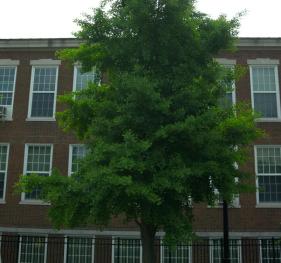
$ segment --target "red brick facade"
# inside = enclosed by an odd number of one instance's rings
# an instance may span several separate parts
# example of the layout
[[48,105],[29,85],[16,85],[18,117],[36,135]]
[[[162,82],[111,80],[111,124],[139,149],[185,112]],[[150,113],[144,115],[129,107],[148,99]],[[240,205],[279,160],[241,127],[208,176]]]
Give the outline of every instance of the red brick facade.
[[[23,173],[25,143],[42,143],[53,144],[53,165],[67,175],[68,167],[69,145],[77,142],[73,136],[65,133],[58,127],[55,121],[27,121],[27,116],[30,90],[31,72],[30,60],[47,59],[57,59],[54,52],[60,48],[77,46],[78,42],[71,40],[16,40],[10,41],[0,40],[0,61],[4,59],[20,60],[17,69],[13,113],[13,120],[0,122],[0,143],[9,143],[10,147],[6,185],[5,203],[0,204],[0,232],[25,232],[37,230],[51,232],[52,227],[47,217],[48,205],[39,205],[21,204],[19,195],[13,193],[14,184],[18,181],[19,175]],[[255,193],[240,195],[240,208],[229,208],[229,214],[230,230],[234,235],[241,236],[277,235],[280,231],[281,215],[281,206],[273,208],[256,208],[256,197]],[[220,57],[236,60],[236,64],[242,65],[248,68],[247,59],[268,58],[281,61],[281,41],[277,39],[241,39],[238,47],[238,51],[232,54],[224,54]],[[194,230],[202,235],[216,235],[222,232],[222,208],[209,208],[204,204],[194,206]],[[281,119],[271,122],[259,122],[258,126],[266,130],[267,136],[255,144],[274,145],[281,145]],[[73,67],[63,61],[59,67],[57,95],[72,91],[73,81]],[[236,95],[237,101],[247,101],[251,104],[251,93],[249,71],[236,85]],[[134,224],[124,224],[121,219],[115,219],[105,232],[125,230],[127,234],[131,231],[138,231]],[[251,157],[246,169],[253,173],[252,182],[255,185],[254,153],[252,148]],[[281,69],[279,65],[278,70],[279,78],[281,75]],[[62,109],[59,104],[57,110]]]

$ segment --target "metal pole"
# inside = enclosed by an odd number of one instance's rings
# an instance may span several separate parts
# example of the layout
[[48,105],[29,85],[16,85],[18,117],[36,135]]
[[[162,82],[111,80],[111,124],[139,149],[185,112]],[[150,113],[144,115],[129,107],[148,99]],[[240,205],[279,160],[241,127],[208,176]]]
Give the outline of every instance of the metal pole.
[[223,201],[223,230],[224,234],[223,243],[224,246],[223,247],[224,252],[223,255],[224,255],[222,263],[230,263],[230,259],[229,242],[229,230],[228,213],[228,206],[226,201],[224,199]]

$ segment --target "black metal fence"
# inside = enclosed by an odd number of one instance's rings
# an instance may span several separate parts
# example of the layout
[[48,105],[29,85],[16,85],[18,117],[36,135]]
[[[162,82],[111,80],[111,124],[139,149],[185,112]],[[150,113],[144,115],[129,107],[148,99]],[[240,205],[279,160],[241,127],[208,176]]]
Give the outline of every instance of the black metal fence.
[[[105,237],[97,236],[94,238],[85,236],[81,237],[73,236],[29,236],[1,235],[1,263],[93,263],[142,263],[142,252],[141,241],[138,239],[127,239],[115,237]],[[155,253],[155,263],[219,263],[223,262],[223,241],[220,239],[199,239],[187,244],[181,244],[172,247],[165,245],[160,239],[156,239],[154,247]],[[276,238],[266,239],[247,239],[230,239],[230,251],[231,263],[281,263],[281,240]]]

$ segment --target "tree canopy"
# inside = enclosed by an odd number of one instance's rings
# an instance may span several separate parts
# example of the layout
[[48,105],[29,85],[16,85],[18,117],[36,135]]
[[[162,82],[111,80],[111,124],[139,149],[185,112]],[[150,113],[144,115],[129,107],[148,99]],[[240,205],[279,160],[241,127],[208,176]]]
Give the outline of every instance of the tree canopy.
[[[218,189],[223,198],[230,201],[234,193],[238,193],[246,173],[236,167],[244,164],[247,159],[247,150],[249,145],[263,133],[256,128],[252,110],[244,105],[240,105],[226,108],[221,106],[221,99],[229,88],[228,82],[235,79],[236,74],[224,68],[213,59],[222,51],[233,50],[239,24],[238,18],[229,20],[224,16],[214,19],[197,11],[194,6],[194,0],[116,0],[103,2],[100,7],[76,22],[82,29],[75,35],[84,42],[78,49],[68,49],[60,52],[58,56],[73,63],[79,61],[86,72],[94,66],[101,76],[101,83],[90,83],[87,88],[77,93],[63,96],[60,100],[67,106],[65,111],[58,113],[60,126],[68,132],[74,133],[87,147],[87,154],[81,163],[79,171],[70,177],[61,176],[56,170],[50,177],[26,176],[21,177],[20,190],[29,191],[40,186],[42,198],[51,203],[50,216],[56,227],[83,226],[90,224],[106,226],[114,216],[122,216],[127,220],[134,220],[140,227],[144,246],[150,244],[157,230],[163,230],[169,240],[183,240],[190,234],[192,227],[192,203],[202,202],[213,203],[217,197],[213,189]],[[153,255],[144,256],[144,262],[152,262]],[[238,185],[235,178],[239,179]]]

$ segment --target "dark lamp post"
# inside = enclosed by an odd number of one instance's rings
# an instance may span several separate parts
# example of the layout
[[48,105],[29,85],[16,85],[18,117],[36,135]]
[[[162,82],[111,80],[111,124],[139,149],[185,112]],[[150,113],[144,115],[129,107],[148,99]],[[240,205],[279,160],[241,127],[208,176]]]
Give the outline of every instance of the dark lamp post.
[[223,202],[223,234],[224,232],[223,239],[223,252],[224,250],[223,256],[224,254],[222,262],[225,263],[230,263],[230,259],[229,242],[229,230],[228,213],[228,205],[226,201],[224,199]]

